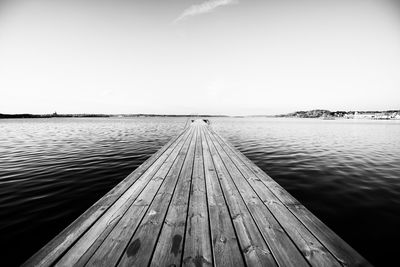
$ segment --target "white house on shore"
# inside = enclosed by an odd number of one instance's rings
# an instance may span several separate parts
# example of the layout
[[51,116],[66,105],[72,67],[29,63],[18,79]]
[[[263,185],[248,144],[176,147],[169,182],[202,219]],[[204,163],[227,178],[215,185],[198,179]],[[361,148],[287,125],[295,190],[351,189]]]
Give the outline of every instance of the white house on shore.
[[353,119],[368,119],[385,120],[394,119],[400,115],[398,114],[389,114],[384,112],[370,113],[363,113],[355,112]]
[[355,112],[354,116],[352,117],[355,119],[374,119],[375,117],[375,113],[363,113]]
[[343,117],[347,119],[361,119],[380,120],[388,120],[393,119],[400,120],[400,113],[396,112],[390,114],[385,112],[378,112],[374,113],[370,112],[371,113],[364,113],[356,112],[353,114],[345,114]]

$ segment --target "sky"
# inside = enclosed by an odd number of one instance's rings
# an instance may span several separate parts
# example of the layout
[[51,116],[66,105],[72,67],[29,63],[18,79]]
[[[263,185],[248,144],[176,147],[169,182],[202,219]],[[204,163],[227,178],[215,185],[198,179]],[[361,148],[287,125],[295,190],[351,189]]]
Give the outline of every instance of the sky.
[[377,110],[400,109],[400,1],[394,0],[156,0],[0,0],[0,113],[105,113],[214,114],[237,115],[278,114],[301,110],[319,109],[340,110]]

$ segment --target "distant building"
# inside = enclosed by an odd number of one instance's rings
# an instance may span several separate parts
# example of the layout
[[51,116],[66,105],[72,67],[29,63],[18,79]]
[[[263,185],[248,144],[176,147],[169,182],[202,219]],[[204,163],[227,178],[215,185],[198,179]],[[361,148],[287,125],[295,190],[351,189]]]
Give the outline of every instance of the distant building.
[[343,117],[346,119],[354,119],[354,114],[348,113],[350,114],[345,114]]
[[374,119],[376,115],[375,113],[363,113],[355,112],[354,116],[352,117],[355,119]]
[[386,112],[379,112],[371,113],[373,112],[365,113],[355,112],[354,117],[354,119],[365,119],[382,120],[386,120],[393,119],[394,117],[394,115]]
[[391,116],[387,114],[383,113],[379,113],[375,114],[374,120],[375,119],[386,120],[391,119]]

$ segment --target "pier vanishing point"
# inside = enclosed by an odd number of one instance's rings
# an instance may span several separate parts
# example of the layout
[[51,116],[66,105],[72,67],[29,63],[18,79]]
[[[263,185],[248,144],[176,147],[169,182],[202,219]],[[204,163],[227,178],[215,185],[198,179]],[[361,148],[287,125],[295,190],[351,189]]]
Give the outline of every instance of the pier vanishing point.
[[181,133],[152,156],[27,261],[24,265],[31,266],[214,266],[371,266],[366,260],[264,172],[221,137],[203,120],[195,120]]

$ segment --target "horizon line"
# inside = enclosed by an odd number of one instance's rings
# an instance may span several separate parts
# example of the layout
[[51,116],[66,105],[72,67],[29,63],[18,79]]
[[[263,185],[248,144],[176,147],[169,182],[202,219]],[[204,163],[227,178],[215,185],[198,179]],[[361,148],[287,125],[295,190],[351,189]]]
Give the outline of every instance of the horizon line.
[[169,117],[167,116],[184,117],[249,117],[264,116],[269,117],[274,116],[287,115],[299,112],[319,111],[340,112],[386,112],[400,112],[400,107],[399,109],[377,110],[339,110],[333,111],[326,109],[321,109],[299,110],[286,113],[272,114],[252,114],[242,115],[238,114],[234,115],[218,114],[171,114],[163,113],[165,114],[159,113],[59,113],[55,112],[51,113],[0,113],[0,116],[53,116],[53,117],[62,116],[162,116]]

